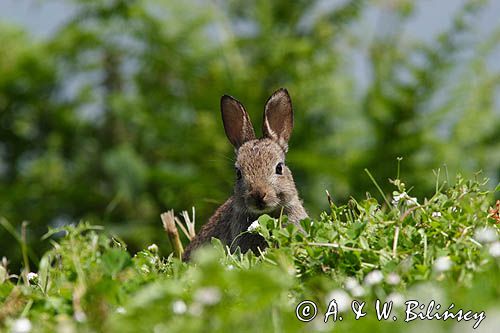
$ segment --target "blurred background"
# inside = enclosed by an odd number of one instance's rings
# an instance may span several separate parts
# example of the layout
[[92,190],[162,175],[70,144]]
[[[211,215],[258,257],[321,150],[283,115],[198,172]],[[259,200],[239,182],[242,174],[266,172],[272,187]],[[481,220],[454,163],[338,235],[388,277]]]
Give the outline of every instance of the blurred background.
[[296,119],[288,160],[307,209],[313,217],[327,206],[325,188],[339,205],[351,198],[364,199],[367,191],[379,195],[363,169],[367,168],[387,194],[394,190],[387,179],[397,177],[398,157],[402,157],[401,174],[414,196],[432,196],[436,182],[436,169],[441,168],[441,180],[453,181],[457,172],[471,178],[478,171],[490,179],[488,187],[493,188],[500,179],[500,2],[381,0],[377,1],[275,0],[237,1],[231,0],[195,1],[73,0],[61,1],[0,0],[0,216],[4,217],[0,226],[0,256],[7,256],[15,266],[20,262],[20,247],[13,234],[20,232],[22,221],[29,221],[27,237],[35,265],[38,253],[51,244],[39,239],[49,228],[85,220],[102,225],[126,241],[132,251],[155,242],[166,256],[170,250],[158,216],[167,209],[189,210],[194,206],[199,227],[231,193],[233,181],[233,151],[224,134],[219,109],[220,95],[232,94],[247,107],[259,134],[264,101],[277,88],[286,87],[292,96]]

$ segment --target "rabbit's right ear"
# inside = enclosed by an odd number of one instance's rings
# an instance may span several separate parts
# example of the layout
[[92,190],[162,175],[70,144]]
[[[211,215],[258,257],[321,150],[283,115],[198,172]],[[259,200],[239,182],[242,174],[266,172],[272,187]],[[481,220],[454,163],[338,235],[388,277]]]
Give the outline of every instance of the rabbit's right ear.
[[221,99],[221,111],[224,128],[227,136],[232,145],[237,149],[247,141],[256,139],[254,129],[248,114],[241,103],[232,97],[224,94]]
[[282,147],[285,152],[288,150],[288,144],[293,128],[293,110],[290,96],[287,90],[283,88],[281,88],[274,93],[268,100],[265,106],[263,126],[263,132],[264,136],[275,141]]

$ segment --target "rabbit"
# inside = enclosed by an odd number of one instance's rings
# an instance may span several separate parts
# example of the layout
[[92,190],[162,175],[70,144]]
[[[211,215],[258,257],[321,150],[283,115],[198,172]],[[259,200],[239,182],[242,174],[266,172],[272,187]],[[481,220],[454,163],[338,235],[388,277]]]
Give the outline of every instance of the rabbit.
[[251,250],[257,255],[268,246],[263,237],[257,234],[245,233],[252,222],[256,220],[260,215],[265,214],[275,217],[279,217],[281,213],[288,216],[288,221],[297,225],[299,221],[308,217],[300,199],[290,170],[285,163],[285,156],[288,150],[288,144],[293,128],[293,113],[291,99],[286,89],[282,88],[272,94],[265,106],[263,124],[263,137],[257,140],[250,118],[243,105],[231,96],[225,95],[221,98],[221,113],[225,132],[236,153],[236,161],[235,165],[236,177],[233,195],[222,205],[217,209],[213,215],[187,247],[183,255],[183,260],[188,261],[193,251],[204,244],[210,241],[212,237],[220,239],[223,244],[229,245],[232,252],[238,248],[244,253]]

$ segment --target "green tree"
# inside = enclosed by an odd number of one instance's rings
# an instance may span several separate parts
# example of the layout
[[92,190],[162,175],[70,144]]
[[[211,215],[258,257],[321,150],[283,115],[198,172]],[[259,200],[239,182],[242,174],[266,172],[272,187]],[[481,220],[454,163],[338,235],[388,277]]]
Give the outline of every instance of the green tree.
[[[220,95],[231,94],[244,103],[258,129],[265,99],[278,87],[287,87],[292,95],[296,119],[288,158],[307,208],[313,216],[328,204],[323,190],[328,189],[336,202],[345,202],[350,196],[363,197],[370,181],[363,170],[367,167],[381,184],[396,176],[397,157],[403,157],[402,174],[410,183],[419,184],[420,195],[432,192],[435,181],[431,171],[446,163],[451,180],[456,172],[472,173],[480,169],[496,183],[500,176],[499,117],[496,96],[500,76],[486,65],[499,40],[498,30],[489,36],[474,35],[475,20],[483,7],[482,1],[468,1],[456,15],[450,28],[430,42],[408,41],[401,32],[414,13],[413,2],[401,0],[390,4],[351,0],[335,6],[326,6],[324,1],[185,2],[179,1],[68,1],[75,9],[61,28],[49,39],[36,43],[24,33],[4,26],[0,27],[0,127],[0,152],[2,159],[0,175],[0,214],[18,229],[22,220],[30,220],[30,243],[38,249],[40,236],[51,226],[87,219],[110,227],[134,249],[155,241],[168,252],[168,243],[160,230],[159,213],[171,208],[180,211],[195,205],[200,226],[231,192],[233,180],[233,152],[224,135],[218,108]],[[363,28],[364,13],[381,9],[394,25],[393,32],[366,39]],[[15,261],[18,250],[11,245],[14,239],[2,228],[0,232],[1,252]],[[372,74],[363,83],[355,74],[355,57],[361,56]]]

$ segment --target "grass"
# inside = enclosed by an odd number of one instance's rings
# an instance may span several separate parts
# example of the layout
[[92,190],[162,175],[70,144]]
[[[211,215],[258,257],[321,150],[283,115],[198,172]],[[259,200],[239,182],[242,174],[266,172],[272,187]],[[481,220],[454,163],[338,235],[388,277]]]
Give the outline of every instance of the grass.
[[[403,332],[426,329],[433,332],[470,332],[476,324],[478,331],[487,332],[499,327],[500,299],[500,252],[498,212],[494,210],[493,193],[484,190],[484,183],[458,177],[454,185],[439,185],[431,198],[412,198],[401,179],[393,180],[394,190],[390,199],[381,191],[382,204],[372,197],[361,200],[352,199],[345,205],[337,206],[330,200],[330,208],[314,220],[308,219],[301,222],[305,234],[286,224],[286,217],[277,220],[264,215],[255,230],[266,238],[270,246],[259,258],[251,254],[227,253],[227,249],[217,240],[195,254],[192,264],[183,263],[173,256],[162,257],[154,244],[132,256],[124,243],[101,228],[84,223],[49,231],[46,237],[54,247],[42,256],[36,273],[25,270],[18,276],[12,274],[5,260],[0,267],[0,332],[188,332],[192,331],[283,332],[336,331]],[[441,305],[440,311],[430,311],[434,318],[447,309],[451,312],[472,310],[469,317],[461,319],[405,321],[408,300],[416,300],[427,306],[432,299]],[[315,302],[318,315],[308,323],[296,319],[297,305],[304,300]],[[376,300],[381,302],[392,301],[392,311],[387,320],[377,320]],[[360,305],[366,315],[356,320],[351,304]],[[21,236],[19,241],[24,254],[28,251]],[[326,324],[324,315],[328,309],[333,311]],[[297,312],[305,316],[307,303]],[[333,298],[338,308],[328,306]]]

